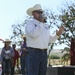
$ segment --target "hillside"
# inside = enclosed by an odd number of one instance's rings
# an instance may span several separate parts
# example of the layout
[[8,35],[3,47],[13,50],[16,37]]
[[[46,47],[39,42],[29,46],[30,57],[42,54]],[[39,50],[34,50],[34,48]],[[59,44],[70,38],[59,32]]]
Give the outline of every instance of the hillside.
[[53,49],[50,53],[50,55],[56,55],[60,57],[62,57],[66,52],[61,53],[62,50],[60,49]]

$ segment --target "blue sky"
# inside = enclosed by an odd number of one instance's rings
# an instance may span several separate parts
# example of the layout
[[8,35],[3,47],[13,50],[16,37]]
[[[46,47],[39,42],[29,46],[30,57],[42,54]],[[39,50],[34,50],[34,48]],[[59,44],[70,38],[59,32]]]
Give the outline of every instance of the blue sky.
[[[41,4],[43,8],[46,8],[55,11],[53,12],[58,12],[58,8],[62,6],[65,2],[69,2],[67,3],[75,1],[73,0],[65,0],[67,1],[63,0],[0,0],[0,38],[4,39],[9,38],[9,37],[11,34],[11,25],[14,24],[18,23],[23,21],[25,16],[27,15],[26,12],[26,10],[36,4]],[[2,44],[4,43],[0,42],[0,48],[4,45]]]

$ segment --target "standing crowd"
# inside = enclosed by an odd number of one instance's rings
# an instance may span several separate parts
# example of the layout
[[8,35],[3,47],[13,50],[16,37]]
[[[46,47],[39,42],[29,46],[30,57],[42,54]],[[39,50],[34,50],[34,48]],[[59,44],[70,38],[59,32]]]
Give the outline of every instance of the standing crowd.
[[[56,30],[56,33],[53,37],[50,33],[50,31],[48,25],[46,23],[46,18],[42,15],[44,11],[43,9],[42,11],[42,8],[40,4],[37,4],[27,10],[27,13],[28,15],[33,17],[33,19],[29,21],[25,27],[25,29],[26,37],[23,37],[24,40],[21,46],[20,53],[20,54],[18,53],[16,49],[16,45],[14,43],[11,48],[10,43],[12,41],[6,40],[4,42],[4,48],[3,46],[1,54],[2,62],[1,60],[2,64],[2,75],[7,75],[11,74],[9,75],[14,75],[14,71],[16,63],[19,63],[18,62],[18,58],[20,57],[21,69],[22,75],[25,75],[25,71],[27,75],[46,75],[47,67],[47,54],[48,44],[54,43],[59,37],[63,32],[64,31],[64,27],[62,26],[60,26],[59,30]],[[17,64],[17,68],[19,65]]]
[[[26,38],[23,34],[23,40],[24,40],[22,44],[21,43],[21,47],[20,51],[16,50],[16,44],[12,44],[12,46],[10,46],[11,41],[9,39],[5,39],[5,41],[3,41],[4,45],[4,46],[1,51],[1,59],[2,71],[2,75],[14,75],[15,73],[15,67],[17,67],[17,69],[18,69],[20,65],[19,64],[21,64],[21,71],[22,75],[25,75],[26,70],[25,69],[25,57],[27,53],[26,46]],[[20,60],[20,63],[19,62]]]

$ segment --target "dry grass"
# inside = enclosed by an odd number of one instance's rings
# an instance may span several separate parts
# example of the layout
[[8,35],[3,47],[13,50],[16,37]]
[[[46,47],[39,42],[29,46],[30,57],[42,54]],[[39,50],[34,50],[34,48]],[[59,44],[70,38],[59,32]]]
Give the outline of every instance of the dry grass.
[[65,65],[63,66],[67,65],[65,66],[70,65],[70,61],[66,62],[68,61],[63,61],[60,59],[50,59],[50,62],[48,59],[48,64],[53,65]]

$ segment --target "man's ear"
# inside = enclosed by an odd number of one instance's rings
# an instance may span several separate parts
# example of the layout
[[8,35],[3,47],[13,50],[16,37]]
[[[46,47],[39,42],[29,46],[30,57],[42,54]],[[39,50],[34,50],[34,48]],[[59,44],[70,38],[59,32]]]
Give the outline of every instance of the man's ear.
[[34,12],[32,12],[32,15],[34,15]]

